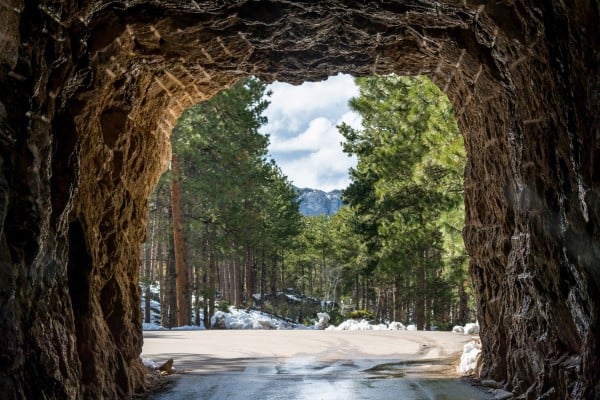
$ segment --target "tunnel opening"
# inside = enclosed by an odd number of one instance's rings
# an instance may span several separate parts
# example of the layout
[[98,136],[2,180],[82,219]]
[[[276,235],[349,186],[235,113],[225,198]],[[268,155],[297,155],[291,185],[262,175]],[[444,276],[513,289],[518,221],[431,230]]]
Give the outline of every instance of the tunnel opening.
[[[144,239],[148,197],[169,159],[169,133],[182,110],[226,88],[241,76],[254,75],[266,81],[282,80],[294,83],[323,78],[336,71],[361,76],[374,74],[427,75],[447,93],[455,109],[468,154],[465,176],[466,243],[477,299],[483,349],[482,377],[491,378],[526,398],[593,398],[600,385],[597,287],[600,283],[595,261],[600,258],[598,219],[597,145],[598,73],[598,8],[590,4],[505,2],[501,4],[451,0],[395,6],[381,1],[362,4],[263,2],[274,10],[252,13],[251,3],[215,4],[209,2],[100,5],[89,2],[40,5],[16,1],[0,5],[7,16],[0,34],[0,91],[2,235],[0,258],[8,267],[0,307],[8,310],[0,331],[2,337],[23,337],[2,344],[6,357],[0,367],[0,388],[14,398],[32,387],[22,372],[26,369],[50,377],[55,384],[34,387],[42,398],[61,391],[90,398],[117,396],[143,386],[138,279],[139,245]],[[93,266],[88,281],[93,315],[119,315],[123,323],[120,348],[103,317],[88,320],[92,339],[80,349],[91,358],[89,376],[96,376],[92,386],[82,381],[68,337],[77,334],[78,319],[68,281],[70,222],[79,221]],[[58,366],[42,365],[21,351],[25,348],[38,348],[51,360],[63,360],[65,375],[57,374]],[[103,288],[112,280],[120,302],[99,304]],[[48,305],[45,313],[33,313],[32,296]],[[104,112],[120,117],[115,125],[102,123]],[[56,276],[40,273],[55,264]],[[68,159],[66,168],[52,157]],[[128,380],[113,373],[127,371]]]
[[[448,330],[475,320],[471,284],[466,275],[467,258],[461,236],[464,220],[463,194],[464,148],[448,99],[426,77],[402,78],[397,76],[362,78],[361,94],[349,76],[339,75],[331,80],[294,87],[279,83],[266,87],[254,78],[245,78],[201,105],[191,107],[181,115],[171,135],[173,150],[172,160],[177,160],[152,196],[147,241],[142,247],[142,268],[140,272],[145,329],[171,328],[177,304],[185,304],[186,317],[173,326],[223,327],[230,306],[269,313],[293,324],[314,323],[318,311],[333,315],[332,325],[359,314],[378,322],[402,321],[412,327]],[[353,161],[341,169],[342,181],[331,194],[318,190],[331,183],[331,174],[321,170],[358,154],[357,141],[377,143],[379,153],[389,146],[394,156],[380,157],[370,168],[389,171],[372,189],[373,193],[390,184],[404,186],[377,203],[365,208],[369,215],[398,213],[397,219],[385,214],[371,238],[356,236],[356,244],[386,238],[389,248],[393,240],[398,248],[382,257],[376,249],[345,256],[345,261],[336,255],[349,237],[336,237],[334,231],[354,232],[350,220],[365,198],[348,191],[348,166],[358,182],[361,174]],[[274,187],[266,186],[264,193],[253,200],[252,211],[241,220],[252,220],[255,211],[296,233],[283,239],[261,230],[259,235],[271,241],[267,250],[256,244],[242,245],[252,233],[252,228],[240,229],[231,218],[236,202],[257,195],[239,188],[234,194],[229,186],[262,187],[260,172],[243,175],[252,166],[239,167],[241,154],[258,150],[256,163],[281,164],[281,182],[295,193],[285,201],[299,203],[301,219],[281,212],[286,202],[274,208],[269,216],[269,197],[278,195]],[[431,242],[421,239],[426,261],[420,289],[415,286],[415,274],[406,254],[419,253],[413,243],[400,248],[403,235],[415,235],[428,224],[436,224],[428,236]],[[300,200],[316,194],[336,197],[336,209],[315,212]],[[371,135],[355,140],[354,150],[341,151],[348,138],[360,136],[362,118],[381,121],[370,125]],[[350,93],[355,104],[368,101],[374,109],[378,103],[387,103],[377,112],[362,109],[364,116],[346,107]],[[334,215],[342,204],[342,192],[355,202],[352,212],[346,203],[344,218]],[[167,254],[175,254],[185,266],[173,273]],[[271,135],[253,146],[246,131]],[[318,176],[322,179],[312,189],[301,183]],[[318,257],[316,236],[327,236]],[[223,228],[217,237],[208,233],[217,225]],[[414,223],[416,209],[427,219]],[[184,270],[186,281],[172,280]],[[184,240],[179,255],[174,240]],[[215,308],[221,311],[218,324],[213,317]],[[336,98],[344,88],[349,93],[344,99]],[[418,197],[429,197],[431,204],[417,201]],[[420,308],[415,312],[415,298],[422,299]],[[229,250],[210,250],[216,243]],[[180,233],[174,228],[177,219],[183,227]],[[424,159],[415,165],[415,152]],[[285,173],[296,174],[291,182]],[[242,147],[232,147],[232,142],[240,142]],[[323,150],[327,158],[319,162]],[[427,192],[425,186],[438,186]],[[365,183],[354,182],[355,189]],[[382,229],[396,233],[381,234]],[[172,197],[177,184],[177,198]],[[346,139],[339,131],[345,129]]]

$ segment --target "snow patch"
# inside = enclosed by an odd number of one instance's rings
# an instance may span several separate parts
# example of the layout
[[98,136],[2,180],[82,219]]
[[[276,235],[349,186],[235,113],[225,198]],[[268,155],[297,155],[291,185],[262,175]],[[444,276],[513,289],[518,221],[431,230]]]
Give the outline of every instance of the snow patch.
[[174,327],[170,329],[173,330],[205,330],[205,328],[203,325],[199,326],[195,325],[183,325],[185,326]]
[[453,327],[452,332],[457,333],[464,333],[464,327],[459,325],[457,325]]
[[290,329],[297,328],[299,325],[290,323],[281,319],[265,315],[258,311],[250,310],[240,310],[234,307],[230,307],[230,312],[226,313],[221,311],[216,312],[211,319],[211,323],[213,327],[223,329]]
[[391,330],[406,330],[406,326],[400,322],[395,321],[388,323],[388,329]]
[[144,331],[163,330],[163,328],[161,325],[154,323],[142,323],[142,328]]
[[158,367],[158,365],[151,359],[149,359],[141,357],[142,362],[145,367],[151,369],[157,369]]
[[479,326],[477,322],[473,323],[467,323],[464,328],[464,334],[478,334],[479,332]]
[[359,330],[405,330],[405,326],[399,322],[391,322],[388,324],[372,324],[367,320],[363,319],[359,320],[349,319],[339,324],[337,327],[333,326],[328,327],[327,330],[350,330],[354,331]]
[[466,335],[474,335],[479,334],[480,328],[477,322],[474,323],[467,323],[464,327],[459,325],[454,326],[452,330],[452,332],[457,333],[463,333]]
[[407,332],[408,331],[416,331],[418,330],[416,325],[412,324],[411,324],[406,327]]
[[481,350],[481,344],[476,341],[472,341],[465,344],[463,348],[463,352],[461,356],[460,363],[457,369],[458,373],[465,375],[470,375],[475,373],[477,368],[477,364],[480,356]]
[[314,328],[314,329],[319,330],[323,330],[327,328],[329,324],[330,318],[329,314],[324,312],[322,313],[317,313],[318,322],[315,323]]

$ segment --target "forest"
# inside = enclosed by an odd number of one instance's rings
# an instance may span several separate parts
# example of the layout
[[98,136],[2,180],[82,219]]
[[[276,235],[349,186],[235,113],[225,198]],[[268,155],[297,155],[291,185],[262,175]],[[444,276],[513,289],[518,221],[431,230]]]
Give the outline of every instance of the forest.
[[448,98],[427,77],[402,77],[393,75],[354,78],[361,92],[348,105],[362,117],[361,130],[342,124],[338,128],[344,138],[343,151],[358,158],[358,165],[350,170],[351,184],[343,190],[344,206],[333,216],[302,216],[299,211],[296,189],[268,154],[269,138],[258,131],[267,121],[263,114],[270,101],[266,84],[253,77],[242,79],[227,90],[185,111],[172,132],[172,156],[170,167],[162,177],[150,201],[147,240],[142,246],[140,282],[145,301],[145,322],[150,322],[150,302],[154,295],[160,304],[160,323],[164,328],[195,324],[211,328],[211,315],[230,306],[259,309],[292,321],[309,323],[318,311],[328,311],[334,324],[353,316],[379,321],[400,321],[414,324],[421,329],[445,329],[474,320],[474,301],[468,274],[468,258],[461,238],[464,221],[463,179],[466,152]]

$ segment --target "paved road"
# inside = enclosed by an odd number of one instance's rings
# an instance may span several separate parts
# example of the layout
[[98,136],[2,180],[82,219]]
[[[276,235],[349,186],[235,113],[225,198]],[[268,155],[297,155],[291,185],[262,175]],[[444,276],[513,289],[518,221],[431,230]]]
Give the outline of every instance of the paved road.
[[161,400],[198,399],[402,399],[488,399],[485,393],[469,385],[455,376],[455,366],[463,345],[471,337],[444,332],[367,331],[163,331],[144,333],[143,356],[159,363],[173,357],[175,368],[184,371],[171,391],[154,397]]

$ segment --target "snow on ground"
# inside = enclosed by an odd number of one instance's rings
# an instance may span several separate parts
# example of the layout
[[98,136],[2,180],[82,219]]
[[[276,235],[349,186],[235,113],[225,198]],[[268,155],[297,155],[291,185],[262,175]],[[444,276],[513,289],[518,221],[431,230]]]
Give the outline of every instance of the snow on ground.
[[158,367],[158,366],[152,359],[141,357],[142,362],[145,367],[151,369],[157,369]]
[[464,333],[464,327],[459,325],[457,325],[453,327],[452,332],[457,333]]
[[218,310],[211,319],[212,326],[223,329],[290,329],[305,328],[301,325],[291,323],[279,318],[278,318],[253,310],[242,310],[234,307],[229,307],[230,312],[226,313]]
[[336,326],[329,326],[327,330],[388,330],[406,330],[405,326],[401,323],[395,321],[388,324],[372,324],[368,321],[364,319],[359,320],[349,319]]
[[327,328],[329,324],[330,318],[329,314],[322,312],[324,313],[317,313],[317,315],[318,321],[314,324],[314,329],[319,330],[323,330]]
[[187,325],[176,327],[171,328],[171,330],[205,330],[205,328],[203,324],[199,326],[195,325]]
[[467,323],[464,328],[464,333],[467,334],[478,334],[479,332],[479,326],[477,322],[473,323]]
[[395,321],[388,323],[388,329],[391,330],[406,330],[406,326],[400,322]]
[[463,350],[461,357],[460,363],[457,369],[458,372],[463,375],[470,375],[476,372],[478,360],[480,356],[481,350],[481,346],[480,342],[476,341],[470,341],[464,345]]
[[[211,320],[212,326],[218,329],[287,329],[344,330],[398,330],[417,331],[417,326],[413,324],[406,326],[400,322],[395,321],[384,324],[374,324],[364,319],[360,320],[348,319],[337,326],[329,325],[330,317],[327,313],[317,313],[317,319],[312,326],[306,327],[301,324],[293,323],[256,310],[246,310],[229,307],[229,312],[217,311]],[[160,305],[158,301],[151,299],[151,319],[152,323],[143,323],[142,328],[146,331],[167,329],[160,326]],[[469,323],[464,326],[454,326],[453,332],[468,334],[479,334],[479,324],[475,323]],[[204,326],[187,325],[170,329],[174,330],[205,330]],[[298,297],[291,294],[286,294],[289,300],[303,301]],[[158,293],[158,286],[152,285],[150,291]],[[142,295],[142,314],[145,304],[144,299]],[[260,295],[254,295],[255,298],[260,298]]]
[[164,328],[160,325],[155,323],[144,323],[146,322],[142,323],[142,328],[144,331],[161,330]]
[[459,333],[463,333],[467,335],[479,334],[479,327],[478,322],[474,322],[476,323],[467,323],[464,327],[459,325],[454,326],[452,330],[452,332]]

